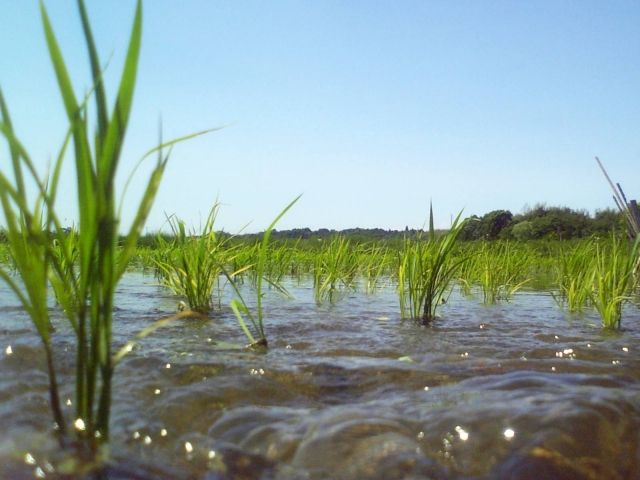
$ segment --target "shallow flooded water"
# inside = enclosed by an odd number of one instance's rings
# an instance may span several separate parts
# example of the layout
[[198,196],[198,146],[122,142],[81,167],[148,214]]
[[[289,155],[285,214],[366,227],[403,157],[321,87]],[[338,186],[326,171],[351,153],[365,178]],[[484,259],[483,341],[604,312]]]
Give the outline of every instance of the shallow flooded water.
[[[605,334],[596,315],[570,321],[547,293],[530,291],[518,294],[507,304],[485,307],[479,299],[454,293],[431,328],[400,319],[397,295],[391,286],[377,294],[351,293],[335,304],[316,305],[311,284],[288,285],[293,301],[267,294],[265,326],[270,347],[266,354],[231,347],[248,343],[227,306],[208,320],[177,320],[142,341],[116,369],[111,433],[114,462],[108,478],[293,479],[640,479],[640,310],[631,305],[624,311],[622,333]],[[53,441],[43,356],[35,329],[3,286],[0,295],[0,478],[58,478],[62,458]],[[153,321],[176,311],[177,299],[153,284],[153,278],[130,272],[119,287],[114,325],[114,344],[120,346]],[[61,321],[55,338],[66,414],[73,415],[73,337]]]

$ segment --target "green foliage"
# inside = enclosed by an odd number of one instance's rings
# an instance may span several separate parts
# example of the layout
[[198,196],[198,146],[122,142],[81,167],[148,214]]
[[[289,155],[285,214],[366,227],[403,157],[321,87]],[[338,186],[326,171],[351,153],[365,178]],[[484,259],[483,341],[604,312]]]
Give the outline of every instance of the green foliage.
[[483,302],[487,305],[509,300],[511,296],[530,280],[526,276],[526,271],[532,260],[529,250],[507,242],[484,243],[477,258],[477,264],[480,270],[480,284],[483,294]]
[[593,280],[594,288],[591,292],[591,301],[602,318],[604,329],[620,329],[621,324],[622,308],[625,303],[631,301],[633,291],[638,284],[638,277],[633,275],[637,270],[639,264],[640,244],[640,238],[629,248],[626,236],[620,238],[612,237],[612,241],[607,245],[596,244],[595,268],[593,270]]
[[534,235],[534,230],[532,222],[525,220],[514,225],[511,230],[511,235],[517,240],[522,241],[529,240],[533,239]]
[[466,258],[454,258],[452,253],[459,235],[466,222],[460,222],[461,212],[456,218],[449,232],[437,238],[433,226],[433,212],[430,208],[430,223],[429,236],[426,241],[421,238],[413,240],[407,237],[403,251],[401,251],[398,272],[398,285],[401,314],[402,318],[416,318],[421,317],[423,323],[428,324],[435,318],[437,309],[445,299],[445,295],[462,264],[466,261]]
[[[220,206],[217,201],[210,211],[204,225],[200,230],[188,232],[184,222],[175,216],[169,217],[168,221],[173,234],[173,241],[167,243],[162,236],[157,237],[158,246],[155,260],[161,284],[172,290],[175,294],[186,299],[189,309],[202,314],[210,312],[219,303],[222,288],[219,282],[220,276],[224,271],[223,266],[231,260],[232,252],[226,248],[224,240],[220,241],[214,229],[215,220]],[[217,287],[218,294],[218,302],[213,302],[213,294]]]
[[560,251],[556,257],[557,283],[559,295],[554,297],[559,303],[563,303],[571,313],[582,313],[585,307],[590,306],[593,287],[593,274],[596,246],[594,238],[581,240],[577,245],[568,245],[563,242],[560,246]]
[[344,237],[335,235],[330,242],[324,242],[319,252],[315,258],[315,263],[313,269],[315,296],[317,302],[321,302],[326,299],[332,302],[339,300],[343,296],[345,292],[355,287],[355,282],[358,271],[358,255],[356,251],[352,246],[349,240]]
[[[245,334],[249,339],[252,345],[258,345],[267,346],[267,341],[264,329],[262,301],[263,296],[262,287],[262,282],[267,261],[267,257],[270,234],[277,223],[286,213],[299,199],[301,194],[289,204],[276,218],[265,231],[260,249],[257,267],[257,275],[256,286],[257,300],[256,313],[254,316],[251,311],[234,282],[232,276],[227,274],[239,298],[232,300],[230,305],[235,314],[242,329]],[[248,328],[244,318],[243,314],[249,318],[259,339],[257,341]]]
[[[168,159],[161,151],[181,139],[153,148],[144,158],[157,152],[158,158],[122,246],[118,249],[119,210],[115,198],[115,178],[131,108],[141,42],[142,4],[138,1],[126,59],[113,112],[109,115],[99,61],[84,5],[82,0],[78,3],[90,60],[94,83],[91,92],[96,102],[97,132],[90,136],[87,124],[87,97],[80,102],[76,99],[70,78],[45,8],[41,2],[41,13],[45,36],[69,124],[66,138],[49,175],[39,176],[34,163],[14,133],[7,106],[0,91],[1,131],[8,143],[13,181],[4,169],[0,174],[0,201],[4,217],[5,235],[18,278],[3,266],[0,275],[14,291],[29,314],[42,340],[48,365],[50,400],[54,418],[63,445],[70,443],[93,455],[109,437],[112,378],[117,361],[125,354],[121,351],[114,355],[111,347],[113,299],[116,286],[127,267],[153,202]],[[74,429],[69,429],[61,413],[56,373],[53,360],[52,331],[47,302],[50,288],[76,335],[76,372]],[[76,231],[63,228],[55,209],[60,173],[69,143],[73,144],[79,220]],[[27,182],[35,187],[36,200],[31,204],[27,192]]]
[[502,239],[531,240],[548,239],[567,240],[581,238],[586,238],[592,235],[606,236],[613,230],[620,230],[624,218],[621,213],[609,209],[597,211],[592,218],[585,210],[574,210],[564,207],[548,207],[543,204],[538,204],[532,208],[526,208],[523,214],[512,216],[509,211],[497,210],[489,213],[480,218],[474,216],[470,217],[471,222],[466,225],[460,236],[460,240],[491,240]]
[[512,215],[510,211],[506,210],[497,210],[486,214],[481,218],[475,217],[471,217],[474,221],[468,222],[461,231],[460,236],[460,240],[477,240],[481,239],[488,240],[495,240],[499,238],[502,231],[510,225],[512,220]]

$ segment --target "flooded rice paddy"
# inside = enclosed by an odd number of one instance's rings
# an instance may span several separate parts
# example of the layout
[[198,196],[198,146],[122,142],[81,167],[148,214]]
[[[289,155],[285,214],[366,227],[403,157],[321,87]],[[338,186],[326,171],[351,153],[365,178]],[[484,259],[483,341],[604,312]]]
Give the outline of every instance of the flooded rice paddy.
[[[630,305],[624,312],[621,333],[603,333],[598,315],[569,319],[546,292],[521,291],[507,304],[484,307],[479,297],[462,297],[456,290],[431,328],[400,319],[397,294],[392,286],[371,296],[355,291],[334,304],[316,304],[311,281],[287,285],[294,297],[291,301],[267,293],[265,326],[270,347],[267,353],[234,348],[247,342],[224,298],[221,312],[206,320],[179,320],[159,330],[139,344],[116,369],[111,426],[113,463],[107,478],[279,479],[640,479],[640,310]],[[2,285],[0,305],[0,478],[60,478],[65,460],[52,438],[44,359],[38,337],[26,315]],[[153,277],[130,272],[119,286],[114,323],[114,345],[120,346],[153,321],[176,311],[177,299],[153,284]],[[73,416],[73,334],[61,320],[54,340],[66,414]]]

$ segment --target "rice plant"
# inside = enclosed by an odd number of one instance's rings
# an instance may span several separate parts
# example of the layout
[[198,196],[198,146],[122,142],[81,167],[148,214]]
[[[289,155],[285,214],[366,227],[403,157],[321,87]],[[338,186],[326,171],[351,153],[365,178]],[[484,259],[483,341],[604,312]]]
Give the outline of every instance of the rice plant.
[[[225,272],[237,294],[238,298],[231,301],[230,306],[234,312],[243,331],[250,341],[250,346],[261,346],[266,347],[268,344],[264,329],[264,318],[262,304],[262,299],[264,294],[262,290],[262,285],[267,259],[269,239],[272,231],[277,223],[286,213],[299,199],[301,194],[289,204],[276,218],[269,226],[264,233],[257,265],[256,294],[256,311],[254,315],[244,299],[239,289],[233,280],[233,276]],[[250,331],[245,320],[245,315],[250,321],[254,329],[255,337]]]
[[373,244],[361,246],[359,256],[360,272],[363,277],[364,289],[367,294],[373,294],[377,290],[384,288],[390,279],[389,271],[393,257],[388,247]]
[[557,285],[558,293],[551,292],[557,302],[565,305],[570,313],[582,313],[586,307],[591,304],[593,285],[593,273],[596,256],[596,242],[592,237],[581,241],[574,246],[562,242],[556,258],[557,267]]
[[484,242],[478,256],[478,265],[481,271],[480,284],[483,294],[483,301],[485,305],[494,304],[501,301],[508,301],[513,294],[530,280],[525,277],[526,270],[530,263],[532,258],[528,250],[521,248],[515,248],[511,242],[502,242],[494,243]]
[[596,248],[595,265],[593,270],[592,279],[594,287],[591,292],[591,300],[595,308],[601,316],[604,328],[610,330],[619,329],[621,325],[622,309],[624,304],[631,301],[634,288],[638,285],[638,278],[633,274],[639,263],[640,245],[640,239],[638,239],[630,246],[626,237],[617,238],[612,233],[612,240],[608,246],[597,244]]
[[[223,266],[230,256],[224,240],[220,240],[214,229],[215,221],[220,204],[216,202],[212,208],[204,224],[199,231],[188,231],[184,222],[175,216],[168,217],[168,222],[172,231],[174,239],[169,243],[159,234],[156,263],[158,270],[161,284],[171,290],[177,295],[186,299],[189,309],[204,314],[209,313],[219,301],[221,293],[220,278],[224,271]],[[217,288],[218,294],[218,302],[214,302],[213,295]]]
[[358,257],[351,245],[350,241],[344,237],[335,235],[330,242],[324,243],[321,249],[316,256],[313,269],[315,297],[317,302],[321,302],[327,298],[331,303],[337,301],[349,290],[354,288],[356,279],[358,272]]
[[398,285],[401,314],[402,318],[421,318],[424,325],[429,324],[436,316],[437,309],[446,299],[446,295],[461,266],[468,258],[453,258],[452,253],[458,237],[466,221],[460,221],[461,212],[456,218],[448,232],[436,239],[433,223],[433,211],[430,207],[429,235],[426,241],[421,238],[414,239],[406,238],[404,249],[400,254],[400,259],[398,273]]
[[[163,150],[179,140],[167,143],[151,150],[144,158],[157,153],[157,160],[137,209],[136,214],[119,253],[117,244],[121,202],[118,209],[115,196],[115,178],[131,108],[141,42],[142,4],[138,1],[123,72],[113,111],[109,115],[100,64],[83,1],[79,0],[78,4],[90,61],[94,84],[90,92],[96,102],[97,130],[94,136],[88,133],[87,103],[89,95],[79,102],[75,95],[69,75],[45,8],[41,2],[41,14],[46,41],[69,124],[66,136],[49,175],[40,176],[33,161],[15,134],[4,98],[0,90],[0,129],[9,146],[10,171],[0,170],[0,200],[5,228],[4,234],[15,265],[16,277],[4,267],[0,268],[0,276],[13,290],[28,313],[42,341],[47,364],[50,399],[56,430],[63,447],[70,446],[93,457],[109,437],[112,379],[115,366],[126,350],[112,353],[112,316],[115,289],[127,266],[153,203],[168,159]],[[47,298],[50,288],[53,292],[76,336],[75,412],[71,429],[66,423],[61,411]],[[76,233],[71,234],[62,225],[55,208],[61,169],[69,144],[73,144],[79,220]],[[36,200],[27,194],[28,184],[34,187]]]

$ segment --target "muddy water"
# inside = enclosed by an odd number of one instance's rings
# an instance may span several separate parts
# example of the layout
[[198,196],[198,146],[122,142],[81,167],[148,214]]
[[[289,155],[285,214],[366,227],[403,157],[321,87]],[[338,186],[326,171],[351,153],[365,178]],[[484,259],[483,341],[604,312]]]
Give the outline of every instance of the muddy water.
[[[251,352],[227,345],[247,343],[228,309],[206,321],[179,319],[144,341],[117,367],[112,421],[113,464],[109,478],[294,479],[640,479],[640,311],[632,306],[625,310],[622,333],[603,334],[597,316],[569,320],[544,292],[525,292],[515,296],[510,304],[484,307],[478,298],[453,297],[442,309],[442,317],[430,329],[400,319],[396,293],[390,288],[373,296],[355,292],[334,305],[316,305],[311,284],[290,285],[294,300],[266,297],[266,328],[271,347],[267,353]],[[11,296],[0,291],[0,478],[57,478],[64,462],[51,437],[46,378],[37,335]],[[174,312],[177,300],[151,284],[153,278],[131,273],[119,287],[114,342],[119,346],[156,318]],[[64,401],[72,399],[73,342],[69,330],[61,322],[56,338]],[[72,416],[72,404],[65,411]]]

